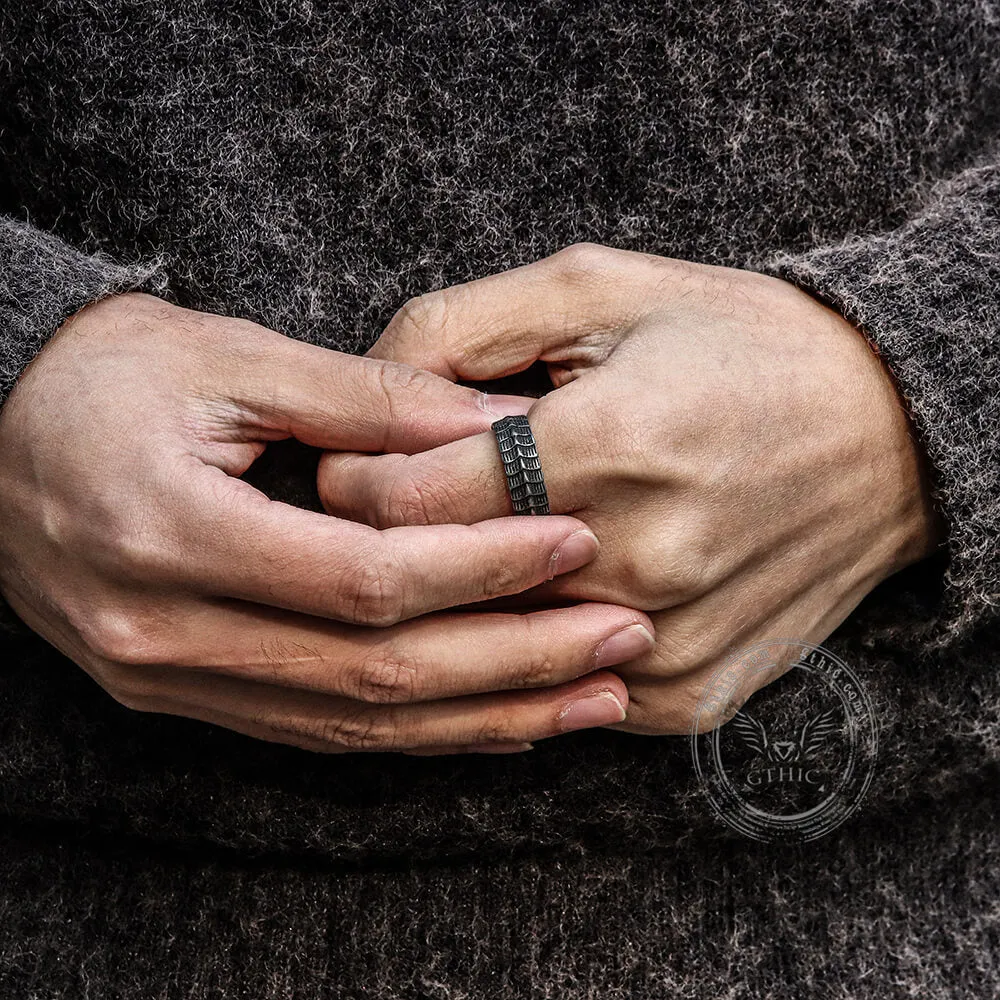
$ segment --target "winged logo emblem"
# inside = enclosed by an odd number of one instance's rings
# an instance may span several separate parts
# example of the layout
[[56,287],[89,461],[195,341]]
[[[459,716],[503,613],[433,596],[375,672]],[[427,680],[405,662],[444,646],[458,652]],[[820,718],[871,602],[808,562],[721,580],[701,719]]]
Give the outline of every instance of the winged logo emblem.
[[730,724],[740,736],[747,747],[755,753],[774,763],[783,764],[808,761],[821,750],[831,735],[840,731],[837,709],[832,708],[816,715],[804,723],[796,740],[771,740],[764,724],[748,712],[740,711],[734,716]]

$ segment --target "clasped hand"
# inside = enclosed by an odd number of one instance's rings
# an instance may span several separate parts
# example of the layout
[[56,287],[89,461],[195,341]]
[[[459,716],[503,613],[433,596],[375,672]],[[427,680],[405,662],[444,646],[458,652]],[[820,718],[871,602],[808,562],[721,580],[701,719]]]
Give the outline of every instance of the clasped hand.
[[[522,750],[533,740],[601,724],[649,734],[687,732],[705,681],[728,651],[763,637],[822,641],[878,581],[930,552],[940,536],[915,444],[893,384],[862,335],[841,317],[783,281],[754,274],[583,245],[520,269],[419,297],[402,308],[366,359],[305,345],[246,321],[192,312],[144,295],[119,295],[87,307],[63,325],[24,374],[0,414],[0,589],[20,617],[129,709],[187,715],[253,736],[321,751],[396,750],[413,753]],[[527,411],[538,443],[554,516],[512,517],[490,423],[506,413]],[[318,487],[328,515],[271,500],[240,477],[270,442],[291,437],[323,450]],[[494,379],[538,362],[547,362],[556,389],[538,401],[481,394],[454,381]]]
[[[931,552],[940,534],[907,418],[891,379],[863,336],[839,315],[785,281],[752,273],[585,245],[570,248],[539,263],[413,299],[396,315],[370,355],[421,367],[449,379],[490,380],[545,361],[556,388],[533,405],[528,414],[538,447],[552,512],[582,519],[601,540],[600,553],[584,567],[533,588],[503,606],[572,601],[610,602],[644,610],[656,626],[655,648],[615,670],[629,686],[628,716],[616,728],[650,734],[690,732],[706,685],[727,655],[756,641],[784,638],[815,643],[824,640],[878,582]],[[477,523],[511,511],[493,435],[482,433],[413,455],[326,454],[320,466],[320,491],[329,512],[378,525]],[[771,673],[735,678],[736,697],[716,715],[698,718],[701,729],[725,722],[756,689],[789,666],[779,662]]]

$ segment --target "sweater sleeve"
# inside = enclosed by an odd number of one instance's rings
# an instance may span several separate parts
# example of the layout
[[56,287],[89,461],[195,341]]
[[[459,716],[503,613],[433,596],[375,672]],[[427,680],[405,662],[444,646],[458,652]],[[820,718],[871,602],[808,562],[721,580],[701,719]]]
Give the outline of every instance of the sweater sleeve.
[[129,266],[122,266],[101,255],[85,255],[54,236],[12,219],[0,217],[0,405],[6,399],[20,375],[63,321],[87,304],[113,294],[139,289],[158,290],[163,284],[157,263]]
[[[120,265],[101,255],[87,255],[69,246],[56,237],[13,219],[0,216],[0,406],[5,401],[21,374],[64,320],[87,304],[113,294],[135,290],[162,291],[166,285],[157,262],[128,266]],[[27,632],[26,628],[0,598],[0,632]]]
[[1000,603],[1000,225],[1000,150],[983,162],[936,186],[911,218],[894,231],[851,238],[796,254],[782,253],[767,260],[759,269],[791,281],[833,307],[860,328],[893,376],[929,463],[934,499],[947,524],[946,553],[882,584],[879,613],[868,616],[871,622],[883,621],[882,637],[924,655],[965,642],[977,628],[996,625]]

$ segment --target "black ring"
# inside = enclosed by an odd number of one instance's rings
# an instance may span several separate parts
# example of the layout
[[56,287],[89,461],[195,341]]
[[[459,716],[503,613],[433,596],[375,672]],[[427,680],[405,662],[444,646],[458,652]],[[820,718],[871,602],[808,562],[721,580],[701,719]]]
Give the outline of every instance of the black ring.
[[534,437],[526,415],[504,417],[491,425],[496,437],[505,474],[510,497],[515,515],[544,515],[550,513],[548,498]]

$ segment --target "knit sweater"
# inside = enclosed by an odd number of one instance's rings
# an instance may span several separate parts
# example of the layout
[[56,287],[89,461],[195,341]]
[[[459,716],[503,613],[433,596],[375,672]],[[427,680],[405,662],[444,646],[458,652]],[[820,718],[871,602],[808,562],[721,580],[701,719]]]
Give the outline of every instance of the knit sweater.
[[[4,641],[0,674],[0,995],[13,998],[435,998],[850,998],[999,996],[1000,711],[1000,555],[1000,5],[992,0],[873,0],[512,3],[386,5],[310,0],[217,4],[202,0],[49,0],[0,10],[0,377],[5,395],[60,322],[88,301],[140,287],[187,307],[246,317],[301,340],[349,351],[364,350],[407,296],[531,261],[578,240],[780,274],[838,308],[868,336],[894,377],[930,464],[934,495],[948,525],[947,552],[885,581],[826,643],[860,675],[878,711],[882,755],[864,806],[839,830],[806,847],[766,847],[720,825],[697,788],[686,740],[594,731],[548,740],[521,756],[432,758],[311,754],[181,718],[130,712],[23,626]],[[247,476],[272,495],[315,507],[314,451],[273,446]]]

